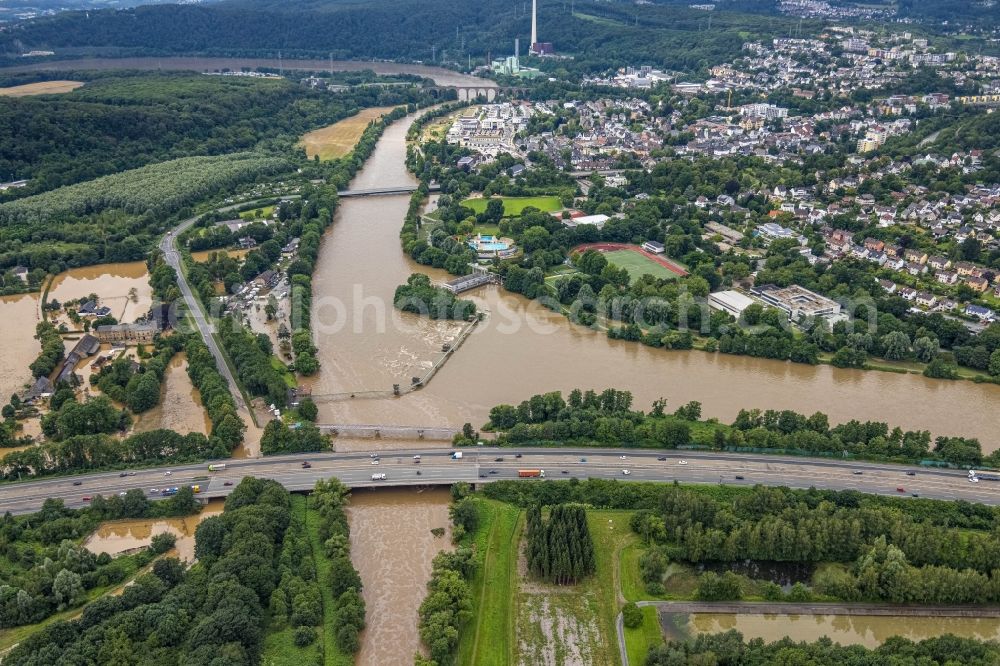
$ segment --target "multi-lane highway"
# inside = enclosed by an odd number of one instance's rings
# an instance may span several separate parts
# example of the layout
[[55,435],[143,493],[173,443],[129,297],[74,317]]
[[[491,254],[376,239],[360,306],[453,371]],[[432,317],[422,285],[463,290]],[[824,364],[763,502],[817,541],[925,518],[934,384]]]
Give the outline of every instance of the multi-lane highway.
[[[465,450],[462,459],[452,460],[449,451],[438,449],[381,450],[376,465],[368,453],[327,453],[226,461],[226,470],[208,473],[207,463],[129,471],[126,476],[110,472],[0,485],[0,511],[23,513],[38,510],[45,498],[62,498],[71,507],[85,506],[84,497],[111,496],[137,487],[156,499],[164,487],[199,484],[205,498],[226,496],[245,475],[273,479],[295,492],[311,489],[317,480],[336,476],[351,487],[446,484],[460,481],[479,483],[518,478],[518,469],[543,469],[547,479],[595,478],[643,481],[783,486],[855,491],[891,495],[1000,504],[1000,481],[969,482],[963,470],[943,470],[882,464],[777,456],[623,449],[565,448],[506,448],[482,447]],[[371,480],[375,473],[387,475],[385,480]]]

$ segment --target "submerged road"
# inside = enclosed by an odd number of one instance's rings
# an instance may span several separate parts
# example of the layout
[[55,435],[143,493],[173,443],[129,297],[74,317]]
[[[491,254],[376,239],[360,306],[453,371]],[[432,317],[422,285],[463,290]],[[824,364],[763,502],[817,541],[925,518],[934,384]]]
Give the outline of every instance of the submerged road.
[[[335,477],[352,487],[443,485],[458,482],[480,483],[518,478],[518,469],[544,469],[546,479],[594,478],[660,482],[705,483],[747,486],[759,485],[855,491],[883,495],[966,501],[1000,506],[1000,481],[968,482],[965,471],[930,469],[908,466],[793,457],[697,452],[583,448],[510,448],[482,447],[463,450],[463,458],[454,461],[446,449],[406,449],[381,451],[378,465],[365,453],[320,453],[225,461],[227,469],[211,474],[205,463],[54,478],[0,485],[0,511],[19,513],[36,512],[47,498],[59,498],[72,507],[85,506],[88,498],[98,494],[109,496],[137,488],[158,499],[164,487],[200,484],[203,498],[225,497],[246,476],[274,479],[291,491],[309,491],[317,480]],[[386,480],[371,480],[374,473],[386,474]],[[421,463],[415,463],[414,455],[421,455]],[[307,459],[311,467],[301,467]]]

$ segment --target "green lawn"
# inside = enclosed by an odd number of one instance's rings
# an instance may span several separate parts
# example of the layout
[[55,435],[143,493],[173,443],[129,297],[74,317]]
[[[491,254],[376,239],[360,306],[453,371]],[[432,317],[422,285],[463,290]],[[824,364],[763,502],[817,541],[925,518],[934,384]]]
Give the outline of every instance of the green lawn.
[[[561,200],[556,196],[540,196],[536,197],[502,197],[505,217],[520,215],[525,207],[534,207],[544,212],[554,212],[562,209]],[[477,214],[485,211],[489,200],[485,198],[471,198],[460,202],[464,206],[473,209]]]
[[630,666],[642,666],[645,662],[650,647],[664,643],[663,636],[656,608],[652,607],[642,607],[643,622],[639,627],[632,629],[625,626],[624,631],[627,652]]
[[[240,217],[245,220],[266,219],[270,217],[275,209],[274,204],[269,206],[265,206],[240,213]],[[262,211],[260,216],[255,215],[257,210]]]
[[455,663],[472,666],[502,666],[513,662],[514,639],[513,634],[513,596],[517,581],[516,570],[518,537],[521,532],[521,513],[518,508],[508,504],[477,498],[476,502],[480,518],[480,526],[469,540],[475,546],[478,569],[472,582],[473,594],[473,620],[462,630]]
[[270,361],[273,368],[283,375],[282,377],[287,387],[292,388],[297,388],[297,381],[294,374],[288,370],[287,366],[277,357],[272,355]]
[[605,253],[605,258],[611,263],[620,268],[624,268],[628,273],[632,281],[636,281],[645,274],[649,274],[661,279],[675,279],[679,276],[658,263],[639,253],[628,250],[619,250]]
[[616,643],[616,618],[622,607],[618,592],[621,583],[619,577],[621,552],[636,542],[638,538],[630,529],[629,524],[632,512],[627,511],[590,510],[587,512],[588,524],[594,542],[597,568],[594,582],[598,590],[600,605],[599,617],[602,631],[614,647],[613,654],[614,663],[618,663],[620,658]]

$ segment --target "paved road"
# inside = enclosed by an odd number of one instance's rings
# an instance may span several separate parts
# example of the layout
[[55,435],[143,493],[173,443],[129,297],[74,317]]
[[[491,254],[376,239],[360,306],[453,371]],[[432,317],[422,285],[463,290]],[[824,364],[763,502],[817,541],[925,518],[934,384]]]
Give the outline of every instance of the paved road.
[[[161,239],[159,247],[167,263],[176,270],[178,285],[188,310],[196,325],[203,340],[214,357],[218,370],[226,380],[237,407],[241,410],[247,408],[235,378],[232,374],[222,351],[218,346],[213,336],[213,330],[191,289],[182,269],[180,252],[177,247],[177,238],[197,221],[201,215],[197,215],[183,221]],[[216,209],[220,212],[226,212],[247,204],[243,203]]]
[[[783,486],[843,490],[907,497],[916,492],[922,497],[1000,505],[1000,482],[969,483],[962,470],[939,470],[871,463],[856,463],[795,457],[622,449],[547,448],[507,449],[484,447],[466,450],[461,460],[450,460],[448,450],[411,448],[380,451],[380,465],[372,465],[368,453],[324,453],[226,461],[226,470],[209,474],[206,463],[129,471],[135,475],[120,477],[118,471],[0,485],[0,512],[25,513],[38,510],[46,498],[56,497],[75,507],[84,506],[83,496],[110,495],[134,488],[145,490],[196,483],[201,484],[204,497],[224,497],[244,475],[275,479],[292,491],[310,490],[317,480],[336,476],[351,487],[445,484],[461,481],[483,483],[503,479],[518,479],[518,469],[543,469],[548,479],[595,478],[643,481]],[[387,473],[386,481],[371,481],[372,473]],[[312,463],[310,469],[302,469],[301,462],[307,459]],[[423,456],[420,464],[412,462],[415,454]]]

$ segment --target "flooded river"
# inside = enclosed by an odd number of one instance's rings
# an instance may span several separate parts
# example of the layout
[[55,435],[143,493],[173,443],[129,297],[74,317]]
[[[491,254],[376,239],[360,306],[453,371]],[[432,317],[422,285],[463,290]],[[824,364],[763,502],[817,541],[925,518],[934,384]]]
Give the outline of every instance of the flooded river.
[[[359,666],[412,663],[414,653],[421,649],[417,628],[419,607],[426,595],[433,557],[442,550],[451,548],[449,511],[450,493],[447,488],[437,487],[423,492],[410,488],[367,490],[357,489],[353,491],[347,510],[350,527],[351,558],[362,579],[367,626],[362,635],[361,648],[355,663]],[[435,528],[447,528],[444,536],[436,537],[429,532]]]
[[870,648],[878,646],[893,636],[901,636],[916,641],[949,633],[959,636],[984,640],[1000,640],[1000,618],[908,617],[875,616],[812,615],[694,614],[690,618],[687,628],[690,633],[714,633],[737,629],[747,640],[760,637],[769,643],[790,636],[797,641],[814,641],[826,635],[835,643],[863,645]]
[[[334,224],[324,238],[314,279],[314,330],[323,368],[313,383],[323,422],[374,423],[459,426],[467,421],[481,427],[494,404],[521,401],[532,394],[559,389],[616,387],[633,391],[636,407],[648,408],[656,398],[665,397],[673,408],[693,399],[702,402],[704,415],[731,421],[741,408],[791,409],[808,414],[822,410],[836,423],[856,418],[882,420],[911,429],[927,429],[936,434],[958,434],[979,437],[986,452],[998,448],[1000,385],[930,380],[921,376],[804,365],[741,356],[658,350],[629,342],[608,340],[605,334],[569,324],[565,318],[519,296],[490,286],[464,295],[491,313],[426,388],[400,398],[366,399],[361,391],[391,391],[392,384],[406,385],[433,361],[458,327],[396,312],[392,306],[393,291],[414,271],[424,271],[437,281],[449,278],[445,273],[416,265],[400,251],[398,233],[409,201],[406,195],[342,200]],[[356,188],[411,184],[415,182],[403,166],[408,118],[390,125],[368,163],[351,184]]]
[[174,355],[166,371],[161,401],[157,406],[141,415],[135,427],[137,433],[161,428],[173,430],[183,434],[197,432],[208,435],[211,427],[211,422],[206,411],[202,405],[200,393],[193,385],[187,373],[188,364],[185,353],[181,352]]
[[133,549],[150,545],[153,536],[163,533],[173,533],[176,537],[176,554],[181,559],[191,563],[194,559],[194,536],[197,525],[207,517],[222,513],[224,506],[224,499],[213,499],[196,515],[183,518],[175,518],[152,520],[123,520],[104,523],[85,541],[84,546],[93,553],[98,554],[105,552],[114,555]]

